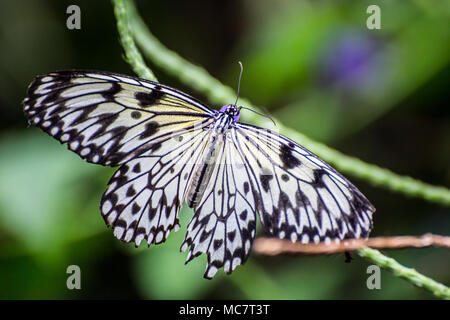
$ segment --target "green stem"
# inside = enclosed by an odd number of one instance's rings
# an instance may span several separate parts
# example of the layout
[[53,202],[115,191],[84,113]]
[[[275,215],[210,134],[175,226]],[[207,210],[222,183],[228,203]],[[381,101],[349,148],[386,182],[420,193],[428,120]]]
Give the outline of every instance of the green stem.
[[134,72],[143,78],[154,81],[157,81],[157,79],[153,73],[146,65],[141,54],[137,48],[135,44],[134,40],[130,31],[130,27],[128,17],[128,11],[125,4],[124,0],[112,0],[112,2],[117,23],[117,28],[122,46],[125,52],[125,59],[132,68]]
[[388,270],[397,276],[406,280],[410,282],[416,286],[427,290],[433,293],[437,297],[445,299],[450,299],[450,289],[444,285],[438,282],[419,273],[413,268],[408,268],[400,264],[395,260],[382,254],[377,250],[370,248],[366,248],[358,249],[358,254],[362,257],[374,263],[380,267],[384,269]]

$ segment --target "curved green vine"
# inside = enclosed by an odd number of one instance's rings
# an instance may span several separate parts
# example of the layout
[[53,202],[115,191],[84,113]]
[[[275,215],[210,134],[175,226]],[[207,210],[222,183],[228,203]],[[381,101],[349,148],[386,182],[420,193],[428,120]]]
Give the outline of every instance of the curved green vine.
[[153,72],[147,67],[140,52],[139,51],[136,46],[131,32],[130,27],[128,11],[126,5],[123,1],[114,1],[114,13],[116,18],[117,24],[117,28],[119,35],[121,44],[124,49],[125,55],[125,59],[130,65],[135,73],[141,77],[153,81],[157,81],[157,79]]

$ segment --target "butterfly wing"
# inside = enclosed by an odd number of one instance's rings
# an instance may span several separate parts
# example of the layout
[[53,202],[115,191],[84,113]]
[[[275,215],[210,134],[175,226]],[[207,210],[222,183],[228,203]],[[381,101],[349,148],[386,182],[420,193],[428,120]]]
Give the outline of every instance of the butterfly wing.
[[28,88],[28,96],[24,101],[24,112],[30,123],[39,127],[62,143],[67,143],[69,148],[89,162],[112,166],[120,165],[156,147],[153,142],[160,138],[196,125],[206,119],[215,116],[213,112],[198,101],[179,91],[154,82],[112,73],[83,71],[63,71],[37,77]]
[[[178,214],[185,197],[186,189],[193,173],[193,168],[196,162],[200,161],[209,133],[202,125],[175,135],[158,143],[158,149],[148,151],[122,165],[110,180],[108,188],[102,197],[101,206],[101,212],[108,226],[113,226],[115,236],[126,242],[134,241],[137,247],[146,238],[148,244],[164,242],[172,229],[179,230]],[[183,142],[175,144],[174,140]]]
[[197,207],[188,228],[187,234],[181,248],[184,252],[189,247],[187,262],[203,253],[207,254],[208,263],[204,277],[211,279],[222,266],[226,273],[230,273],[239,265],[245,263],[248,257],[255,237],[256,225],[256,212],[260,212],[260,218],[264,228],[271,235],[305,243],[367,237],[372,227],[372,214],[375,210],[369,202],[352,184],[319,158],[291,140],[272,131],[254,126],[239,123],[227,132],[224,144],[218,155],[218,159],[209,183]]
[[225,273],[230,273],[239,265],[244,263],[248,257],[255,237],[256,225],[256,208],[254,196],[250,191],[249,169],[245,164],[243,156],[236,147],[235,137],[228,135],[224,141],[222,148],[218,151],[217,160],[211,178],[203,195],[188,226],[187,234],[181,248],[184,252],[189,246],[189,251],[186,263],[203,253],[207,254],[208,265],[204,276],[209,279],[213,277],[219,268],[224,267]]
[[175,89],[145,80],[112,73],[88,71],[63,71],[37,77],[28,89],[28,96],[24,101],[24,112],[30,123],[39,127],[62,143],[67,143],[69,148],[88,162],[112,166],[121,165],[109,182],[109,186],[102,198],[101,211],[107,225],[113,226],[115,236],[126,242],[133,241],[138,245],[145,238],[149,244],[163,242],[171,230],[178,227],[178,215],[192,171],[193,165],[202,152],[208,127],[214,122],[214,112],[193,98]]
[[270,234],[275,236],[305,243],[347,239],[354,238],[367,237],[372,227],[372,213],[376,210],[357,188],[330,166],[309,151],[287,138],[272,131],[247,124],[238,123],[236,129],[238,147],[241,153],[246,155],[246,166],[249,167],[252,190],[264,229]]

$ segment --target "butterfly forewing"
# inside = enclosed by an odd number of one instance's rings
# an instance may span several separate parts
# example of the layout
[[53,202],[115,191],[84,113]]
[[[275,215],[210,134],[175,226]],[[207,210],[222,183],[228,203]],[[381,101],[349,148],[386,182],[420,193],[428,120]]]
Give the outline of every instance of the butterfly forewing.
[[211,111],[192,98],[178,91],[156,83],[115,74],[76,71],[54,72],[44,76],[37,77],[28,89],[28,96],[24,101],[24,111],[29,121],[60,141],[89,162],[113,166],[122,164],[154,148],[153,141],[177,131],[184,130],[213,115]]

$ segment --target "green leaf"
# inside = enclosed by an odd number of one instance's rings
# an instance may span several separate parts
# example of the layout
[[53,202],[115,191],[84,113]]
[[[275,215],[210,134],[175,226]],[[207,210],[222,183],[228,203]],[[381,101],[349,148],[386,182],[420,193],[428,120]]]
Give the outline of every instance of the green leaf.
[[158,245],[153,245],[147,249],[141,250],[134,260],[136,285],[146,298],[163,299],[195,299],[200,298],[222,280],[222,274],[217,274],[215,278],[211,280],[202,278],[206,268],[206,256],[202,255],[185,265],[186,253],[181,253],[179,249],[186,233],[186,227],[192,215],[192,210],[184,206],[180,213],[180,224],[182,226],[178,232],[172,232],[165,243]]
[[0,142],[0,198],[0,225],[19,242],[23,242],[27,249],[34,252],[51,251],[71,241],[91,235],[106,229],[99,213],[98,204],[101,194],[88,194],[89,186],[92,182],[91,177],[99,173],[99,168],[88,164],[59,144],[55,141],[36,129],[31,129],[23,134],[14,134],[4,137]]

